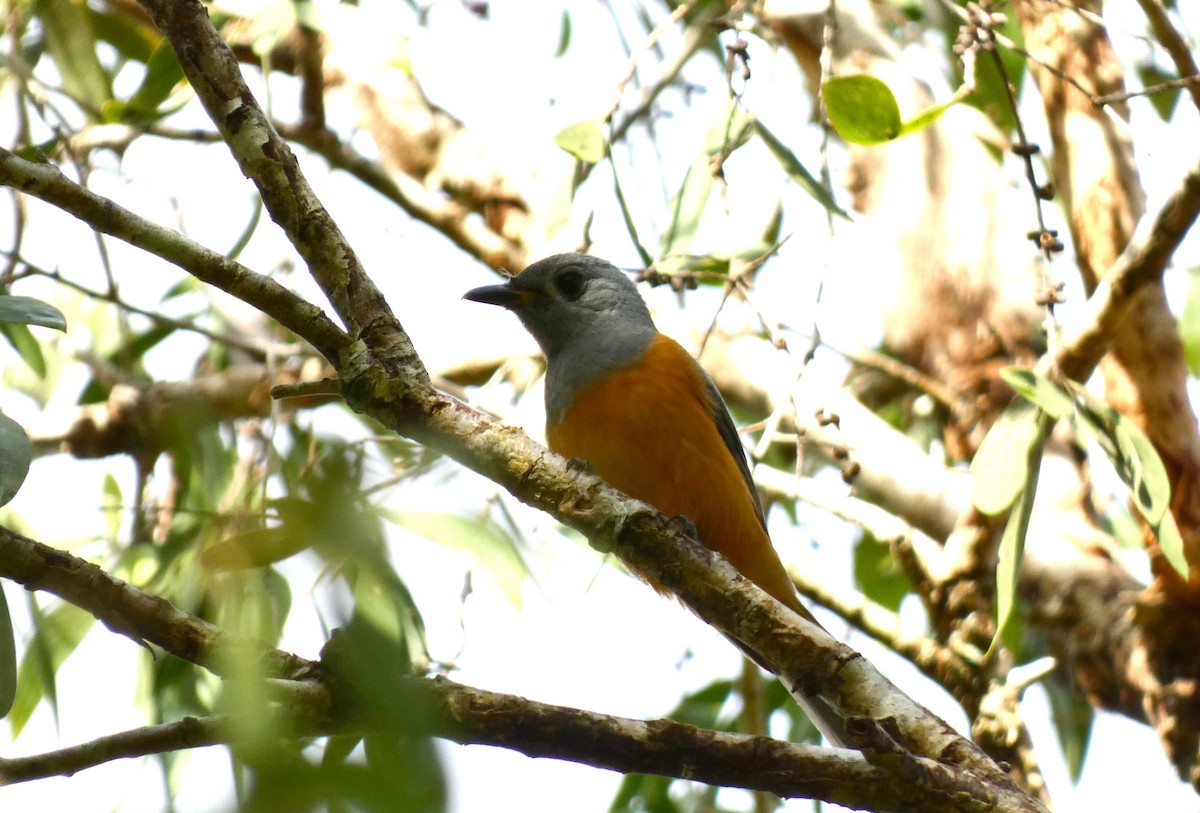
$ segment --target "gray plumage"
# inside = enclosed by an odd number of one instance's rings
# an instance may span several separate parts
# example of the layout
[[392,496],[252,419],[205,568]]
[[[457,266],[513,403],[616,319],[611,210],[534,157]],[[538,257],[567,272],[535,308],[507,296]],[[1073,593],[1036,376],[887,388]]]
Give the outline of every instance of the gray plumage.
[[[515,313],[538,343],[547,359],[546,392],[547,419],[552,424],[558,422],[569,408],[572,394],[589,383],[638,359],[658,332],[648,309],[630,277],[608,262],[586,254],[566,253],[551,256],[532,264],[502,287],[509,292],[511,298],[504,305]],[[580,286],[577,291],[573,286],[576,280]]]

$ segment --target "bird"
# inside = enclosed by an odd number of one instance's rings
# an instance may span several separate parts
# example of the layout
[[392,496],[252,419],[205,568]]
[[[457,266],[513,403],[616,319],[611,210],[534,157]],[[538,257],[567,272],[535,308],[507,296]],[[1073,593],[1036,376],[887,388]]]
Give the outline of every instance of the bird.
[[[668,516],[685,516],[704,544],[721,554],[743,575],[799,615],[818,623],[801,601],[769,537],[765,516],[736,426],[713,380],[682,345],[659,331],[633,280],[611,263],[586,253],[563,253],[540,259],[504,283],[474,288],[463,295],[466,300],[503,307],[516,315],[538,344],[547,361],[545,380],[546,436],[551,450],[567,458],[586,461],[595,473],[613,487],[652,506]],[[784,683],[827,740],[836,746],[849,747],[844,721],[823,699]]]

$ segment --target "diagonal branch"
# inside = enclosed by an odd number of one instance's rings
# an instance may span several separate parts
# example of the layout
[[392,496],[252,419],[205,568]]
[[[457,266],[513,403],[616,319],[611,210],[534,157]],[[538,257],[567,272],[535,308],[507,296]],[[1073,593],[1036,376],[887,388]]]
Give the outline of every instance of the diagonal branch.
[[346,344],[346,336],[322,311],[275,281],[193,241],[180,233],[147,220],[72,181],[51,164],[30,162],[0,147],[0,184],[34,196],[78,218],[97,231],[106,233],[173,263],[196,277],[260,309],[309,342],[328,359],[336,359],[339,349]]
[[[627,773],[647,773],[690,779],[716,785],[765,790],[787,797],[817,798],[851,807],[891,812],[936,806],[947,811],[1038,811],[1018,789],[982,781],[978,771],[900,752],[830,750],[760,737],[709,731],[667,720],[639,721],[558,706],[461,685],[445,678],[396,677],[393,691],[407,695],[432,713],[404,722],[406,732],[513,749],[530,756],[564,759]],[[88,610],[114,630],[153,642],[176,656],[213,668],[216,651],[232,637],[213,626],[115,579],[97,567],[0,528],[0,573],[33,589],[45,589]],[[226,714],[134,729],[44,754],[0,760],[0,785],[75,773],[113,760],[236,741],[249,733],[244,720],[236,724]],[[379,716],[346,720],[347,709],[337,706],[338,692],[330,693],[314,663],[262,646],[264,661],[274,665],[274,674],[304,675],[303,681],[270,681],[296,686],[295,690],[275,693],[286,701],[263,714],[262,723],[285,738],[377,730]]]
[[1070,378],[1085,382],[1107,350],[1110,342],[1131,311],[1135,295],[1148,284],[1160,280],[1174,253],[1200,214],[1200,162],[1185,174],[1180,184],[1156,212],[1144,217],[1133,237],[1111,268],[1106,271],[1087,303],[1078,325],[1065,336],[1056,356],[1043,362],[1055,366]]
[[21,584],[27,589],[49,592],[89,612],[111,630],[141,644],[151,643],[180,658],[222,675],[229,662],[222,662],[219,651],[222,647],[237,645],[242,651],[259,653],[259,674],[270,677],[301,678],[311,673],[313,662],[253,642],[239,641],[212,624],[179,609],[163,598],[148,594],[79,558],[0,527],[0,575]]
[[267,210],[299,253],[354,339],[365,338],[404,358],[416,354],[381,293],[367,275],[356,254],[301,172],[295,155],[266,116],[244,81],[235,55],[211,24],[206,6],[198,0],[140,0],[143,6],[175,50],[187,79],[243,172],[257,187]]

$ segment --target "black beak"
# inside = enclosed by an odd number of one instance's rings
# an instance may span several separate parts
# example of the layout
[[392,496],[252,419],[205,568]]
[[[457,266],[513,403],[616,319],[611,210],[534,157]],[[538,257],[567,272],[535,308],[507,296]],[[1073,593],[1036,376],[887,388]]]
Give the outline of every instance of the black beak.
[[471,301],[498,306],[508,309],[514,308],[530,301],[532,297],[531,292],[518,290],[513,288],[506,284],[479,287],[471,290],[464,294],[463,298]]

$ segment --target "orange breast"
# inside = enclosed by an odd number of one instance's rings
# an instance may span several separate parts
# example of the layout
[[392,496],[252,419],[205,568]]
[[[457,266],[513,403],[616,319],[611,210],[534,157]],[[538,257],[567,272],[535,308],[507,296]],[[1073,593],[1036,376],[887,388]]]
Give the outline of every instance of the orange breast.
[[560,422],[546,427],[550,447],[559,454],[588,461],[602,478],[620,490],[650,504],[669,516],[684,515],[694,523],[703,542],[726,557],[740,572],[785,604],[802,612],[796,594],[756,512],[757,499],[720,434],[714,418],[714,406],[707,390],[702,372],[690,355],[672,339],[659,335],[639,361],[578,392]]

